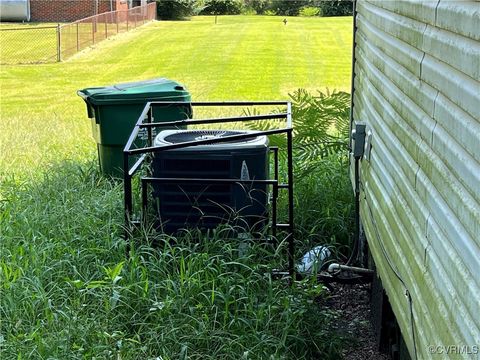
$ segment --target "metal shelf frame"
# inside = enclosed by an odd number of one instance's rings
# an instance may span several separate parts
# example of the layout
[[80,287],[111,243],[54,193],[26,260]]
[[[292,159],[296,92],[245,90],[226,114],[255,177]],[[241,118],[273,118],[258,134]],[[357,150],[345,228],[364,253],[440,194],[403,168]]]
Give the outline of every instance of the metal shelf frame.
[[[141,167],[149,154],[180,148],[219,143],[227,141],[243,140],[263,135],[284,134],[287,140],[287,183],[279,183],[279,148],[274,146],[269,148],[274,157],[274,179],[256,180],[226,179],[184,178],[157,178],[149,176],[141,177],[142,206],[140,218],[145,221],[148,207],[148,185],[154,183],[201,183],[210,184],[217,183],[238,185],[260,183],[272,187],[272,212],[271,227],[272,235],[276,237],[278,229],[284,230],[286,234],[288,263],[288,272],[293,278],[294,272],[294,256],[295,250],[293,200],[293,128],[291,103],[287,101],[258,101],[200,102],[153,101],[147,103],[142,113],[138,119],[124,148],[123,153],[124,206],[125,226],[125,236],[128,247],[130,234],[128,230],[138,222],[133,221],[134,210],[133,206],[132,179]],[[285,126],[280,128],[243,134],[231,135],[216,139],[209,139],[158,146],[153,145],[153,128],[170,128],[178,126],[256,121],[285,119]],[[271,114],[215,118],[195,119],[155,122],[153,109],[157,107],[169,107],[171,106],[183,107],[187,106],[198,107],[235,107],[258,106],[281,106],[286,108],[286,112]],[[288,194],[288,223],[284,224],[277,223],[277,200],[279,190],[286,190]],[[147,146],[142,148],[133,148],[134,142],[139,135],[141,129],[146,129],[147,135]],[[133,165],[129,167],[129,159],[134,156],[139,158]]]

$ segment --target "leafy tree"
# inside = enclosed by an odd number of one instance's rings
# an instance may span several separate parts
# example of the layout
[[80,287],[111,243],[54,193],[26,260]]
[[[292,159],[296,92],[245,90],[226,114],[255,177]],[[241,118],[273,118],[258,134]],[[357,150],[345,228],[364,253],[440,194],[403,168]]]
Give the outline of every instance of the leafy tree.
[[234,15],[239,14],[242,12],[244,4],[243,1],[237,0],[207,0],[205,4],[205,8],[202,12],[202,14],[213,15]]
[[323,16],[343,16],[352,15],[352,0],[279,0],[279,1],[270,1],[269,9],[275,11],[276,15],[291,16],[298,16],[302,8],[319,8],[319,13]]
[[311,1],[307,0],[281,0],[277,1],[273,1],[271,4],[270,9],[274,11],[277,15],[288,16],[297,16],[301,8],[310,5]]
[[327,1],[323,1],[319,2],[318,6],[320,7],[322,12],[322,16],[347,16],[352,15],[353,5],[352,0],[329,0]]
[[198,15],[205,7],[205,0],[157,0],[157,12],[158,18],[165,20],[181,20],[186,19],[194,15]]

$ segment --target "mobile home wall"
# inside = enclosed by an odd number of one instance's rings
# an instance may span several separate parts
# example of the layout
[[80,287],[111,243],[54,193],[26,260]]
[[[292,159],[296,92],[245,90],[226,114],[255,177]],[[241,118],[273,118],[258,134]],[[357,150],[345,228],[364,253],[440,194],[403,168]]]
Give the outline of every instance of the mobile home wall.
[[359,0],[356,4],[356,31],[353,96],[353,120],[366,122],[371,138],[370,158],[363,157],[360,167],[361,193],[360,216],[374,261],[412,358],[425,359],[438,357],[433,347],[464,346],[462,354],[453,354],[451,358],[480,358],[474,347],[480,345],[480,1],[373,1]]

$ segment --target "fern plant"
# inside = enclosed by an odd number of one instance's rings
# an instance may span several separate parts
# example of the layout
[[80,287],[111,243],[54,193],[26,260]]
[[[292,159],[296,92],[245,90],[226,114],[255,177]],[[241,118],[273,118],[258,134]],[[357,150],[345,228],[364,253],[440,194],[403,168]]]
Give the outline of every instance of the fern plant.
[[[315,95],[304,89],[299,89],[289,95],[292,103],[293,136],[294,167],[297,174],[301,175],[310,172],[319,165],[321,159],[334,154],[346,153],[348,146],[350,103],[350,94],[342,91],[336,91],[330,92],[327,88],[326,92],[319,91]],[[279,126],[281,121],[265,121],[261,122],[249,123],[248,127],[253,130],[262,131]],[[286,148],[286,137],[282,135],[274,135],[269,137],[271,145],[275,145],[282,149]]]

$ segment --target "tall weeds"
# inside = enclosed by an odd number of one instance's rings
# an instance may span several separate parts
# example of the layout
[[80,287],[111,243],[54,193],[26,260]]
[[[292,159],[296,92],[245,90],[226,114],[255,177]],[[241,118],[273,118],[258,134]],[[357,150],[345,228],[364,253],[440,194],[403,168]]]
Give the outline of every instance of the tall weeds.
[[150,246],[151,239],[138,234],[129,258],[125,257],[125,243],[121,236],[122,230],[121,184],[112,183],[99,176],[94,164],[82,166],[66,163],[55,166],[38,181],[19,183],[13,179],[2,181],[0,277],[0,359],[44,358],[71,359],[83,358],[118,359],[286,359],[337,358],[342,339],[328,330],[333,314],[317,306],[314,300],[323,293],[321,286],[309,281],[289,285],[285,282],[271,279],[271,270],[279,264],[284,249],[268,248],[253,241],[246,251],[239,252],[238,243],[227,239],[221,229],[202,236],[194,232],[185,233],[181,239],[157,234],[155,247]]
[[[2,178],[0,189],[0,359],[71,359],[86,358],[109,359],[339,359],[344,339],[330,329],[334,314],[316,304],[315,300],[323,294],[323,288],[312,279],[290,285],[286,281],[272,279],[271,271],[285,262],[284,243],[276,246],[253,241],[241,249],[237,240],[229,238],[232,231],[220,228],[205,234],[189,230],[177,238],[160,234],[152,235],[148,228],[136,235],[129,257],[125,257],[126,245],[123,239],[122,186],[100,176],[94,162],[85,164],[63,163],[54,165],[38,178],[21,181],[13,177]],[[345,153],[347,101],[344,93],[311,95],[301,90],[293,94],[295,127],[295,185],[296,237],[301,252],[318,243],[334,245],[339,253],[347,252],[351,230],[352,205]],[[271,138],[281,146],[280,138]]]

